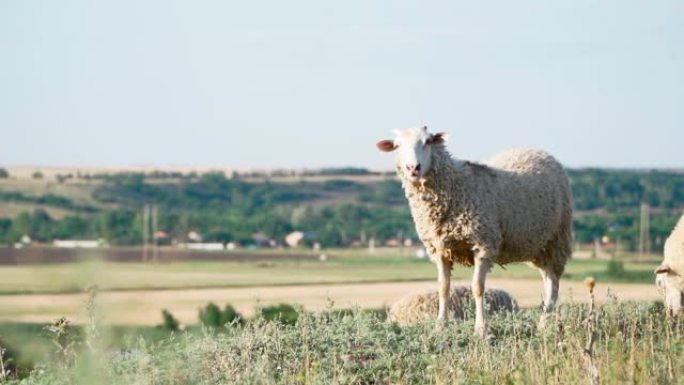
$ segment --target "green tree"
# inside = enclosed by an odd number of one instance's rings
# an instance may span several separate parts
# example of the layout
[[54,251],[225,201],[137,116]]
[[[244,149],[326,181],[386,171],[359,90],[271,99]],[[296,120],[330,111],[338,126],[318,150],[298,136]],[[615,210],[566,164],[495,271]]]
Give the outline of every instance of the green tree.
[[8,243],[14,240],[10,238],[10,233],[12,226],[12,220],[7,218],[0,218],[0,243]]

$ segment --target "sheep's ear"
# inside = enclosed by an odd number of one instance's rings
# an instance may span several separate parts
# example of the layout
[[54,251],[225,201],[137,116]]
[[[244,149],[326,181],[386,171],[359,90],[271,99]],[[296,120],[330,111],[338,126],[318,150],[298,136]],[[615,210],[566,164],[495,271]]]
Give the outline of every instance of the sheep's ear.
[[668,265],[663,264],[659,266],[654,270],[654,274],[668,273],[672,270],[671,269]]
[[396,149],[396,146],[392,140],[381,140],[383,141],[379,141],[376,145],[377,146],[379,150],[386,152],[390,152]]
[[442,132],[440,133],[432,134],[426,143],[431,145],[434,144],[439,144],[444,143],[447,139],[447,134]]

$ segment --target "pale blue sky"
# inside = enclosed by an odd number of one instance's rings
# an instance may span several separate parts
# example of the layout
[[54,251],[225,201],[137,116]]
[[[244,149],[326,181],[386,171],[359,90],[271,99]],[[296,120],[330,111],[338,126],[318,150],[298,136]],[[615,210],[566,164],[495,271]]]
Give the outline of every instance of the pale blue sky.
[[431,129],[449,131],[451,151],[460,158],[484,159],[509,146],[543,147],[571,166],[652,167],[684,167],[684,1],[530,1],[320,1],[59,1],[1,0],[0,11],[0,164],[80,165],[178,165],[260,167],[288,167],[357,166],[391,168],[391,157],[376,150],[373,143],[390,135],[390,129],[426,122]]

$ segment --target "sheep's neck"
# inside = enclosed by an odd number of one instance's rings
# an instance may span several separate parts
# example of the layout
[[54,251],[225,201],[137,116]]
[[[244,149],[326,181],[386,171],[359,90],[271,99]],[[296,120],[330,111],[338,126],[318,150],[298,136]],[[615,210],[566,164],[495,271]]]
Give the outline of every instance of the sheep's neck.
[[434,148],[431,168],[421,180],[415,183],[403,179],[403,184],[415,223],[418,234],[431,255],[437,256],[451,263],[457,263],[469,266],[473,265],[473,258],[472,245],[466,232],[452,231],[448,234],[443,232],[449,228],[442,225],[460,215],[467,215],[468,195],[465,191],[469,185],[465,176],[467,172],[464,162],[452,158],[444,148]]
[[460,212],[462,208],[457,206],[466,202],[464,195],[465,184],[466,178],[463,177],[464,163],[451,157],[447,150],[442,147],[435,147],[432,156],[430,169],[422,179],[414,183],[403,178],[403,185],[412,213],[425,213],[433,221],[435,228],[439,228],[441,223],[446,220],[455,213]]

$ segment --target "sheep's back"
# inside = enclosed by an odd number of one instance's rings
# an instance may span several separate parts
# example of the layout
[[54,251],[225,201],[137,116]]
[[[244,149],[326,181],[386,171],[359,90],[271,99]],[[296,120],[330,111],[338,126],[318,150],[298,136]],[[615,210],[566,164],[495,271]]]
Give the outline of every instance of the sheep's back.
[[511,149],[500,153],[489,160],[488,165],[497,169],[519,174],[558,174],[559,170],[563,176],[564,174],[562,166],[552,155],[544,151],[535,149]]
[[562,233],[570,230],[564,229],[571,215],[571,196],[568,178],[561,164],[552,156],[544,151],[531,149],[514,149],[500,153],[489,161],[488,165],[497,171],[496,193],[497,209],[503,237],[502,254],[499,259],[499,263],[513,262],[540,255],[545,247]]

